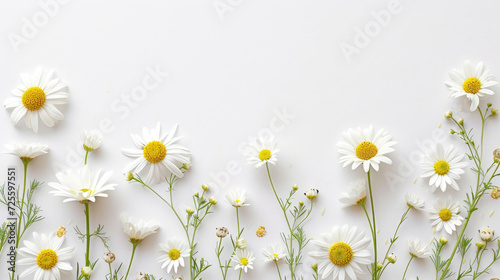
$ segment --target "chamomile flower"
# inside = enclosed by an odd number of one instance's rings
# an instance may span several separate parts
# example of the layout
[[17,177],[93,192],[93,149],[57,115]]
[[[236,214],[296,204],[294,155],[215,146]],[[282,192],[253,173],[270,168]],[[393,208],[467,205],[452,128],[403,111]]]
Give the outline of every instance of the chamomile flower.
[[419,239],[415,239],[411,241],[410,240],[408,247],[409,254],[413,257],[420,258],[428,258],[431,254],[430,250],[429,250],[427,245],[422,243]]
[[412,193],[407,193],[405,196],[405,200],[408,207],[413,208],[417,210],[423,210],[425,205],[425,202],[422,200],[416,195]]
[[145,182],[149,184],[158,184],[166,177],[172,174],[180,178],[184,176],[180,168],[184,164],[190,164],[190,150],[176,143],[181,137],[175,137],[177,126],[176,124],[169,133],[161,133],[160,128],[160,124],[158,121],[156,128],[149,130],[143,127],[143,136],[131,134],[131,138],[138,149],[122,149],[122,154],[136,159],[124,167],[123,174],[131,171],[135,174],[140,174],[141,170],[146,172]]
[[265,257],[265,262],[271,261],[275,261],[276,262],[286,256],[285,250],[283,246],[281,244],[277,243],[277,244],[265,246],[267,247],[262,250],[262,252]]
[[88,201],[95,202],[96,197],[106,197],[109,195],[105,192],[113,189],[118,184],[112,183],[107,183],[107,180],[111,177],[113,172],[111,171],[105,172],[101,177],[101,170],[94,171],[89,168],[87,164],[83,168],[75,170],[71,169],[64,172],[57,173],[56,176],[59,182],[50,182],[49,185],[56,190],[49,192],[56,196],[66,197],[62,202],[75,201],[84,202]]
[[20,158],[24,163],[24,161],[28,162],[41,155],[48,153],[49,148],[47,145],[38,143],[32,143],[28,144],[28,143],[13,142],[12,144],[6,144],[5,147],[7,150],[2,152],[4,153],[14,155]]
[[120,220],[122,224],[123,229],[130,239],[130,243],[136,244],[140,243],[143,239],[152,234],[156,233],[157,229],[159,228],[159,224],[155,221],[146,221],[142,219],[137,220],[129,216],[125,213],[120,214]]
[[277,147],[277,141],[272,137],[263,137],[256,140],[248,146],[247,153],[248,158],[247,159],[248,163],[252,165],[257,168],[267,163],[276,164],[277,160],[276,154],[280,151]]
[[84,130],[81,134],[81,139],[83,143],[83,147],[85,151],[90,152],[100,147],[103,141],[103,137],[101,133],[97,131],[88,131]]
[[227,202],[233,206],[234,207],[250,206],[248,205],[250,204],[245,204],[246,198],[246,192],[243,190],[236,188],[227,193],[225,197]]
[[470,110],[471,112],[476,110],[479,104],[480,99],[486,95],[493,95],[494,93],[489,87],[497,85],[497,81],[493,81],[493,77],[489,75],[489,69],[484,66],[480,61],[474,69],[469,61],[465,61],[463,71],[454,69],[449,72],[450,81],[445,82],[445,83],[451,91],[451,95],[456,98],[464,96],[471,101]]
[[64,237],[59,238],[53,234],[49,236],[35,232],[33,232],[33,241],[23,241],[25,247],[19,248],[19,255],[23,257],[17,261],[17,265],[23,265],[30,266],[19,276],[22,278],[34,273],[33,280],[58,280],[62,279],[61,272],[70,271],[74,268],[70,265],[71,254],[73,251],[74,247],[61,247],[64,241]]
[[248,269],[248,268],[253,269],[253,260],[256,260],[253,256],[253,252],[246,249],[236,249],[236,253],[232,257],[233,261],[237,264],[234,267],[235,270],[242,269],[246,274]]
[[467,163],[462,161],[465,155],[463,154],[457,155],[457,151],[453,145],[448,146],[446,149],[438,142],[422,159],[422,164],[423,174],[420,176],[425,178],[430,177],[429,184],[434,192],[439,187],[444,193],[448,185],[449,185],[456,190],[460,190],[456,180],[460,180],[460,175],[465,173],[464,169],[467,165]]
[[178,239],[167,240],[167,243],[163,243],[159,245],[161,249],[162,255],[156,261],[163,263],[161,267],[162,269],[166,267],[167,269],[167,273],[171,273],[170,272],[173,267],[176,274],[178,269],[179,265],[184,267],[184,258],[188,257],[189,259],[190,253],[190,249],[187,243],[182,241]]
[[358,179],[353,183],[349,186],[348,191],[347,193],[342,193],[340,199],[338,200],[342,203],[342,207],[347,207],[357,205],[362,206],[365,204],[366,200],[366,181],[363,179]]
[[384,163],[391,164],[392,162],[386,155],[394,151],[395,150],[391,147],[397,143],[391,140],[393,137],[382,129],[375,132],[372,126],[363,130],[359,128],[356,130],[350,129],[342,134],[347,141],[338,143],[339,150],[337,151],[342,155],[340,158],[340,163],[343,163],[343,167],[352,164],[352,168],[353,170],[362,165],[365,172],[369,171],[371,166],[376,171],[378,171],[380,163]]
[[318,271],[324,279],[333,273],[333,279],[345,279],[347,274],[353,280],[357,280],[357,274],[364,273],[359,265],[365,265],[371,263],[370,257],[371,255],[369,251],[365,249],[370,244],[370,239],[364,238],[364,232],[358,232],[355,226],[350,228],[346,225],[341,228],[336,225],[330,233],[324,233],[320,234],[321,238],[310,241],[318,247],[319,251],[314,251],[309,254],[318,261]]
[[52,70],[47,73],[43,72],[39,66],[33,75],[22,73],[20,74],[23,84],[11,91],[14,96],[5,100],[4,105],[5,109],[13,108],[10,119],[14,126],[24,117],[25,125],[36,133],[38,130],[39,117],[43,123],[49,127],[54,126],[55,122],[64,119],[63,115],[56,107],[56,105],[65,104],[68,94],[65,90],[66,86],[57,79],[52,79],[55,70]]
[[434,203],[433,208],[428,211],[431,215],[430,219],[433,220],[432,226],[435,226],[438,233],[443,227],[448,234],[452,234],[452,232],[456,230],[456,227],[461,225],[464,218],[458,215],[460,208],[459,202],[452,202],[451,196],[447,201],[439,199]]

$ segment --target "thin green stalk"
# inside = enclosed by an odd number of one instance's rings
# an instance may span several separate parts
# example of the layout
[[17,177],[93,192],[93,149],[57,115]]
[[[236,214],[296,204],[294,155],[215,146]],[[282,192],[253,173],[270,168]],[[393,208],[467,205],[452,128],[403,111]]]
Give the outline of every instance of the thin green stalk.
[[[411,208],[412,207],[408,207],[408,208],[402,216],[398,225],[391,240],[390,244],[384,256],[384,259],[382,263],[384,265],[387,260],[387,257],[394,243],[397,236],[397,233],[400,227],[406,218],[406,216],[409,212]],[[379,275],[378,273],[378,278],[380,278],[382,274],[385,269],[385,266],[384,269],[380,271]]]
[[23,189],[22,198],[20,208],[18,227],[16,238],[16,249],[14,253],[14,269],[12,273],[12,280],[16,279],[15,278],[15,267],[17,256],[17,251],[21,237],[21,229],[23,213],[23,209],[25,196],[25,193],[27,181],[27,175],[28,165],[30,161],[30,159],[21,159],[23,163],[24,170]]
[[239,277],[238,280],[242,279],[241,278],[242,273],[243,269],[240,269]]
[[402,280],[404,280],[408,269],[410,264],[414,257],[412,255],[406,267],[403,275]]
[[87,149],[85,156],[84,163],[85,166],[87,163],[87,159],[89,152]]
[[[90,218],[89,207],[89,203],[90,202],[87,201],[83,202],[85,207],[86,223],[86,246],[85,263],[87,267],[90,267]],[[85,276],[85,278],[86,280],[90,279],[90,276]]]
[[279,267],[278,263],[275,259],[274,263],[275,262],[277,270],[279,277],[280,280],[282,280],[282,278]]
[[113,274],[111,266],[111,263],[108,263],[110,274],[110,280],[114,279],[113,278]]
[[377,271],[377,236],[376,238],[377,231],[376,226],[375,211],[375,207],[372,192],[372,186],[371,184],[370,169],[367,173],[368,182],[371,206],[372,217],[373,227],[373,234],[374,254],[374,265],[373,269],[374,269],[373,273],[374,279],[376,279]]
[[124,280],[127,280],[127,278],[129,274],[130,269],[133,261],[134,256],[137,246],[139,243],[134,242],[132,243],[133,247],[131,257],[129,264]]
[[297,224],[297,225],[293,227],[293,231],[294,231],[299,228],[302,223],[309,217],[312,211],[313,207],[313,199],[311,199],[310,202],[311,202],[310,204],[310,208],[307,214],[303,220]]
[[222,242],[223,237],[220,237],[219,240],[218,244],[217,255],[219,266],[223,279],[224,280],[226,279],[226,273],[225,275],[224,270],[221,262],[220,257]]

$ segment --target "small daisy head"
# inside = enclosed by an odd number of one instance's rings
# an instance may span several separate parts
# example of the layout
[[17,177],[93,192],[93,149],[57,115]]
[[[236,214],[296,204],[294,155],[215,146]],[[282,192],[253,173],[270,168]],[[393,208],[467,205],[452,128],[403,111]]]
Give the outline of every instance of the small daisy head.
[[430,219],[433,220],[432,226],[435,226],[436,233],[443,229],[449,234],[456,230],[456,227],[461,225],[464,218],[459,215],[458,214],[460,210],[460,206],[458,202],[452,202],[451,197],[444,201],[439,199],[434,203],[433,208],[428,211],[431,215]]
[[87,277],[91,276],[93,271],[90,267],[86,266],[87,267],[83,267],[81,270],[82,275],[85,277]]
[[265,228],[264,226],[260,226],[257,230],[256,232],[256,236],[259,237],[263,237],[267,233]]
[[452,111],[448,111],[444,114],[445,118],[452,118],[453,114]]
[[90,131],[88,131],[84,130],[81,134],[81,139],[83,143],[83,147],[85,151],[89,152],[93,151],[101,146],[103,139],[102,133],[96,130]]
[[445,237],[441,237],[439,240],[440,244],[445,245],[448,243],[448,239]]
[[310,189],[303,194],[308,198],[308,199],[313,200],[316,198],[319,193],[319,190],[312,188],[314,189]]
[[425,202],[422,200],[416,195],[412,193],[407,193],[405,196],[406,203],[408,207],[418,210],[423,210],[425,205]]
[[64,237],[62,236],[66,235],[67,231],[65,227],[64,226],[60,226],[56,232],[56,235],[59,237]]
[[220,228],[216,228],[216,236],[220,238],[222,238],[226,237],[229,233],[228,229],[225,227],[218,227]]
[[216,197],[215,196],[211,196],[209,199],[209,203],[213,205],[216,205],[218,201]]
[[387,258],[388,262],[393,264],[397,261],[397,257],[393,254],[389,254],[388,256],[387,254],[386,260]]
[[467,167],[467,163],[462,161],[465,156],[464,154],[458,154],[454,146],[450,144],[446,149],[438,142],[422,159],[422,164],[423,174],[420,176],[425,178],[430,177],[429,184],[434,192],[438,187],[444,192],[449,185],[456,190],[460,190],[456,180],[460,180],[461,174],[465,173],[464,168]]
[[451,80],[444,83],[449,87],[451,96],[458,98],[459,97],[464,96],[471,101],[470,110],[471,112],[476,110],[479,104],[480,98],[481,98],[487,95],[492,95],[495,93],[489,88],[497,84],[497,83],[489,73],[489,69],[484,66],[480,61],[474,69],[469,61],[465,61],[463,70],[454,69],[448,73]]
[[52,70],[47,73],[42,71],[41,67],[38,67],[33,75],[23,73],[19,75],[24,83],[11,92],[15,96],[5,100],[4,105],[6,109],[14,108],[10,120],[14,126],[23,118],[27,127],[32,129],[35,133],[38,131],[39,117],[46,126],[51,127],[58,121],[64,118],[63,114],[55,106],[65,104],[68,96],[66,89],[66,85],[60,82],[59,79],[52,78],[54,71]]
[[159,228],[159,224],[155,221],[146,221],[142,219],[137,220],[129,216],[125,213],[120,214],[120,220],[122,224],[122,227],[125,233],[129,236],[131,244],[139,244],[143,239],[152,234],[156,233],[158,228]]
[[491,241],[493,239],[494,235],[494,231],[489,228],[489,226],[486,226],[484,227],[478,231],[480,236],[481,240],[486,241],[484,242]]
[[392,162],[386,155],[394,151],[392,147],[397,142],[391,141],[392,137],[382,129],[375,132],[372,126],[368,128],[363,130],[359,128],[356,130],[350,129],[346,132],[343,133],[346,142],[341,142],[338,144],[339,150],[337,151],[341,154],[340,161],[344,167],[352,164],[352,168],[353,170],[362,165],[365,172],[369,172],[371,166],[376,171],[378,171],[380,163],[392,164]]
[[490,193],[490,196],[494,199],[498,199],[500,196],[500,191],[498,187],[496,187],[492,189]]
[[3,153],[14,155],[18,157],[26,164],[32,160],[37,157],[48,153],[49,147],[44,144],[34,143],[26,144],[28,143],[13,142],[15,143],[5,145],[6,151],[3,151]]
[[267,247],[262,250],[262,252],[265,257],[264,261],[265,260],[266,262],[271,261],[277,262],[278,261],[286,256],[285,250],[283,246],[281,244],[277,243],[277,244],[265,246]]
[[294,191],[294,192],[298,190],[299,188],[297,184],[296,184],[292,186],[292,191]]
[[347,207],[356,205],[363,206],[365,205],[366,199],[366,181],[363,179],[358,179],[353,183],[349,186],[348,191],[347,193],[342,193],[340,199],[338,200],[342,203],[342,207]]
[[243,238],[239,238],[241,239],[237,239],[236,243],[236,247],[240,249],[246,249],[248,246],[248,242]]
[[243,190],[236,188],[227,193],[225,197],[227,202],[233,206],[234,207],[238,207],[247,206],[250,204],[245,204],[246,198],[246,192]]
[[210,186],[207,184],[202,184],[202,188],[205,192],[210,190]]
[[179,266],[184,267],[184,258],[189,257],[191,251],[187,243],[178,239],[171,239],[164,243],[160,244],[160,252],[163,254],[156,260],[162,264],[161,268],[167,268],[167,273],[170,273],[171,269],[173,268],[176,274]]
[[272,135],[271,137],[262,137],[250,143],[246,152],[247,158],[248,163],[252,165],[256,168],[268,163],[275,165],[277,161],[276,154],[280,151],[277,147],[277,142]]
[[114,262],[115,260],[115,254],[111,252],[108,252],[104,254],[103,258],[106,263],[110,264]]
[[478,242],[477,241],[476,246],[478,249],[481,249],[486,246],[485,242]]
[[410,256],[418,258],[428,258],[431,254],[430,250],[429,250],[427,245],[422,243],[419,239],[416,239],[409,242],[408,248]]
[[496,148],[493,152],[493,156],[495,161],[496,162],[500,161],[500,148],[497,149]]
[[195,210],[191,207],[187,207],[189,208],[186,208],[186,212],[190,217],[190,215],[194,214]]
[[253,256],[253,252],[250,251],[246,249],[241,249],[237,248],[236,251],[235,255],[232,256],[232,260],[237,264],[234,267],[235,270],[241,269],[242,270],[246,273],[247,273],[248,268],[253,269],[253,262],[255,258]]

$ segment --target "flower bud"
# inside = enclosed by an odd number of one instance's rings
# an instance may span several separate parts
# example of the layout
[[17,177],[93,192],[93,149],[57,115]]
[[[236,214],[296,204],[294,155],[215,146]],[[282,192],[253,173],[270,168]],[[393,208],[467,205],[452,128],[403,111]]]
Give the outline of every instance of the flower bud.
[[393,254],[389,254],[387,257],[387,260],[390,261],[388,262],[393,264],[397,261],[397,257]]
[[137,280],[148,280],[147,275],[142,273],[141,271],[136,279]]
[[317,196],[319,192],[319,190],[315,189],[311,189],[307,191],[304,194],[307,198],[312,200],[317,197]]
[[299,189],[298,184],[297,186],[296,184],[292,186],[292,190],[295,191],[297,191]]
[[490,226],[486,226],[484,227],[478,231],[481,239],[486,242],[489,241],[491,241],[494,235],[494,231],[493,231],[488,227]]
[[195,211],[193,208],[189,207],[187,209],[186,207],[186,212],[188,215],[192,215]]
[[500,160],[500,148],[496,149],[493,151],[493,153],[494,159],[499,160]]
[[491,107],[492,105],[492,103],[488,102],[487,105],[487,107]]
[[91,276],[92,272],[93,272],[91,268],[86,266],[87,267],[83,267],[81,270],[81,273],[86,277]]
[[114,253],[110,252],[106,252],[108,253],[105,253],[103,257],[105,262],[109,264],[113,263],[115,261],[115,257]]
[[59,228],[56,233],[57,236],[60,237],[64,236],[67,232],[64,226],[63,226],[59,227]]
[[265,227],[264,226],[260,226],[257,230],[256,233],[257,237],[263,237],[266,233]]
[[445,237],[441,237],[439,240],[439,241],[442,245],[446,245],[448,243],[448,239]]
[[492,109],[491,111],[491,115],[494,116],[498,114],[498,109]]
[[500,192],[498,187],[496,187],[492,190],[491,190],[490,194],[493,199],[496,199],[500,197]]
[[464,124],[464,121],[461,117],[458,121],[459,124],[462,125]]
[[199,197],[199,193],[197,191],[195,194],[194,192],[194,197]]
[[186,163],[188,164],[183,164],[180,168],[182,171],[186,171],[190,169],[191,165],[190,163]]
[[125,176],[126,181],[130,181],[134,179],[134,177],[133,173],[129,171],[129,172],[126,173]]
[[444,115],[445,117],[446,118],[451,118],[453,114],[452,113],[451,111],[447,111],[447,113],[446,111]]
[[485,243],[483,242],[477,242],[476,245],[478,249],[480,249],[484,247],[485,245]]
[[243,238],[241,238],[236,241],[236,247],[240,249],[246,249],[248,246],[248,242]]
[[202,187],[202,188],[204,191],[208,191],[210,188],[211,187],[207,184],[203,184]]
[[377,264],[377,269],[382,269],[383,268],[383,264],[379,262]]
[[450,134],[452,134],[452,135],[456,133],[453,129],[450,129]]
[[315,263],[311,265],[311,268],[316,272],[317,272],[318,266],[318,265],[319,264]]
[[223,238],[227,236],[229,233],[228,229],[224,227],[218,227],[220,228],[216,228],[216,233],[217,237]]
[[217,200],[216,197],[212,196],[209,198],[209,202],[213,205],[217,204]]
[[303,201],[299,201],[299,206],[303,206],[304,204],[304,202]]

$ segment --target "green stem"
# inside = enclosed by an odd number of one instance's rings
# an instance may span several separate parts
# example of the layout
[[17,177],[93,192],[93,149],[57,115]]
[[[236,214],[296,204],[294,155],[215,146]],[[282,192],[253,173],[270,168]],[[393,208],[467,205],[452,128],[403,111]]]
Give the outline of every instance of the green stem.
[[130,269],[133,261],[134,256],[137,246],[140,243],[133,242],[133,247],[131,257],[129,264],[124,280],[127,280],[127,278],[129,274]]
[[12,280],[16,279],[15,278],[15,267],[17,256],[17,251],[21,237],[21,229],[23,213],[23,209],[25,196],[25,192],[27,183],[27,175],[28,165],[30,161],[30,159],[21,159],[23,163],[24,170],[23,189],[22,198],[20,208],[18,227],[16,238],[16,249],[14,253],[14,269],[12,273]]
[[372,186],[371,182],[370,169],[367,173],[368,182],[371,206],[372,217],[373,227],[373,237],[374,251],[374,255],[373,278],[376,279],[377,271],[377,231],[376,226],[375,211],[375,207],[372,192]]
[[239,277],[238,280],[242,279],[241,278],[242,273],[243,269],[240,269]]
[[279,267],[278,263],[275,259],[274,263],[275,262],[277,270],[279,277],[280,280],[282,280],[282,278]]
[[[83,202],[85,207],[86,223],[86,247],[85,262],[87,267],[90,267],[90,218],[89,207],[89,203],[90,202],[87,201]],[[85,278],[86,280],[90,279],[90,276],[85,276]]]
[[87,149],[85,156],[84,163],[85,166],[87,163],[87,159],[89,152]]
[[[408,208],[402,216],[398,225],[391,240],[390,244],[384,256],[384,259],[382,264],[384,265],[387,260],[387,257],[390,251],[390,250],[395,242],[397,235],[397,233],[400,227],[406,218],[406,216],[409,212],[411,208],[412,207],[408,207]],[[380,278],[383,272],[383,270],[379,273],[378,278]],[[385,266],[384,269],[385,271]]]
[[113,278],[113,274],[112,270],[111,265],[112,264],[108,263],[110,274],[110,280],[114,279]]
[[311,199],[310,208],[307,214],[304,219],[295,226],[293,228],[294,233],[295,231],[295,230],[299,228],[302,223],[309,217],[312,211],[313,207],[313,199]]
[[406,267],[403,275],[402,280],[404,280],[408,269],[410,264],[414,257],[412,256],[409,261]]
[[217,255],[220,271],[221,269],[221,275],[222,273],[223,280],[227,279],[226,278],[222,264],[220,258],[222,242],[222,237],[219,238],[217,253]]

